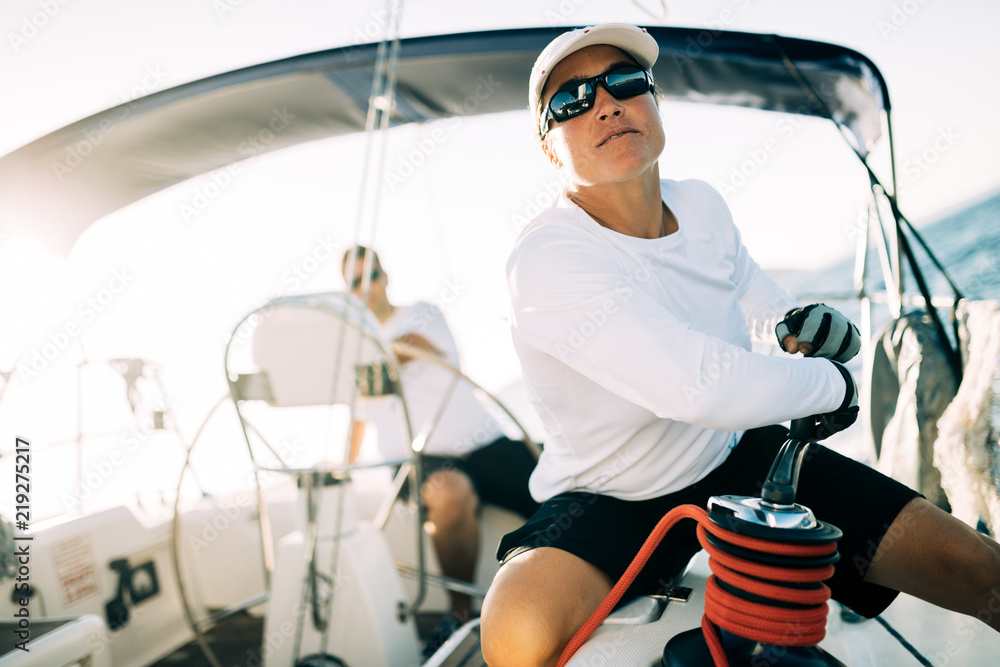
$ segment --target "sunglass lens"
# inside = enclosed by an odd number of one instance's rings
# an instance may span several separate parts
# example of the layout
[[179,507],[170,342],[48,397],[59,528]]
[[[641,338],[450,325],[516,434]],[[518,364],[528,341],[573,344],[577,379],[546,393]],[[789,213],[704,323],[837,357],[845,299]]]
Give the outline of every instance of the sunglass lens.
[[540,123],[540,133],[544,138],[549,116],[558,123],[567,120],[588,110],[594,105],[597,81],[602,80],[608,91],[617,99],[624,99],[643,94],[650,90],[650,83],[645,71],[640,68],[632,66],[624,66],[613,69],[596,78],[564,86],[553,95],[548,104],[548,114],[542,116]]
[[634,68],[622,68],[608,73],[606,77],[607,85],[608,89],[615,97],[620,99],[639,95],[644,93],[650,88],[644,71]]
[[555,93],[550,101],[549,106],[553,116],[558,121],[563,121],[577,115],[590,108],[593,102],[593,84],[586,82],[568,88],[564,88]]

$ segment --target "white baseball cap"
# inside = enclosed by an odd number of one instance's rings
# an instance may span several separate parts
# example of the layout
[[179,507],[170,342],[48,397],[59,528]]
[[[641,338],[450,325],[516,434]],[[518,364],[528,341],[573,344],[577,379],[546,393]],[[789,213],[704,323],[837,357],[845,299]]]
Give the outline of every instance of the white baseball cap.
[[569,55],[588,46],[603,44],[614,46],[628,53],[646,70],[650,70],[658,56],[658,43],[646,30],[633,25],[621,23],[610,23],[577,29],[563,33],[548,44],[538,57],[532,69],[529,81],[529,108],[533,115],[537,110],[537,106],[547,79],[553,68],[562,60]]

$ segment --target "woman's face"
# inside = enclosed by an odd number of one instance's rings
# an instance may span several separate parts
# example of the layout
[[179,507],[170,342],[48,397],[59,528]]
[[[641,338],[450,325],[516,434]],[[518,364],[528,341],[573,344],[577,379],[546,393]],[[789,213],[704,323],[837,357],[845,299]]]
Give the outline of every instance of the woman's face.
[[[567,170],[571,179],[578,184],[588,186],[627,181],[638,176],[655,164],[665,147],[665,135],[657,106],[651,93],[617,101],[602,85],[598,85],[593,108],[563,122],[550,121],[550,129],[542,147],[556,166]],[[608,45],[595,45],[577,51],[558,63],[547,80],[542,97],[546,105],[553,93],[571,79],[595,77],[616,65],[635,65],[635,60],[618,48]]]

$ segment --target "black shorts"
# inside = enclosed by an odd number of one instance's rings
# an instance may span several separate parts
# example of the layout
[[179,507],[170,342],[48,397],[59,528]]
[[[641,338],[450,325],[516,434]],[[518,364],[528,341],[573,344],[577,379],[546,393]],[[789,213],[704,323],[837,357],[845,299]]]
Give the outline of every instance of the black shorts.
[[[672,508],[689,503],[705,509],[712,495],[738,495],[758,497],[776,454],[787,437],[787,430],[778,425],[748,431],[723,463],[698,482],[677,492],[645,501],[627,501],[585,492],[564,493],[547,500],[523,526],[502,539],[496,556],[502,563],[525,551],[542,546],[560,548],[595,565],[617,582],[658,521]],[[828,582],[832,597],[865,617],[873,617],[883,611],[899,593],[862,580],[881,540],[901,509],[920,494],[867,466],[819,445],[811,448],[801,468],[796,502],[812,510],[818,519],[842,529],[844,536],[837,544],[841,558]],[[696,537],[696,522],[684,519],[673,527],[623,597],[619,605],[640,595],[662,592],[701,548]]]
[[523,442],[512,440],[504,436],[459,458],[424,455],[422,475],[425,481],[435,472],[445,470],[459,470],[470,478],[481,503],[491,503],[513,511],[524,517],[530,517],[540,506],[530,495],[528,488],[528,480],[536,464],[534,457]]

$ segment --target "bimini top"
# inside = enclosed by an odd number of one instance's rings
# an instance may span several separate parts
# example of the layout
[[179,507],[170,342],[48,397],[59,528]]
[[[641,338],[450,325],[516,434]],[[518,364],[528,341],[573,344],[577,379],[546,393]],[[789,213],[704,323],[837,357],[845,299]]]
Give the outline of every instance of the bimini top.
[[[43,237],[49,249],[67,254],[80,233],[91,223],[116,210],[177,183],[252,156],[304,142],[364,130],[378,44],[364,44],[312,53],[247,67],[160,91],[106,110],[46,135],[0,158],[0,231]],[[866,155],[881,133],[881,112],[890,108],[884,79],[871,61],[853,50],[826,43],[768,35],[690,28],[650,27],[662,50],[652,74],[668,98],[833,118],[849,129],[860,153]],[[394,125],[450,117],[527,109],[528,76],[536,56],[555,35],[570,28],[533,28],[420,37],[401,40]]]

